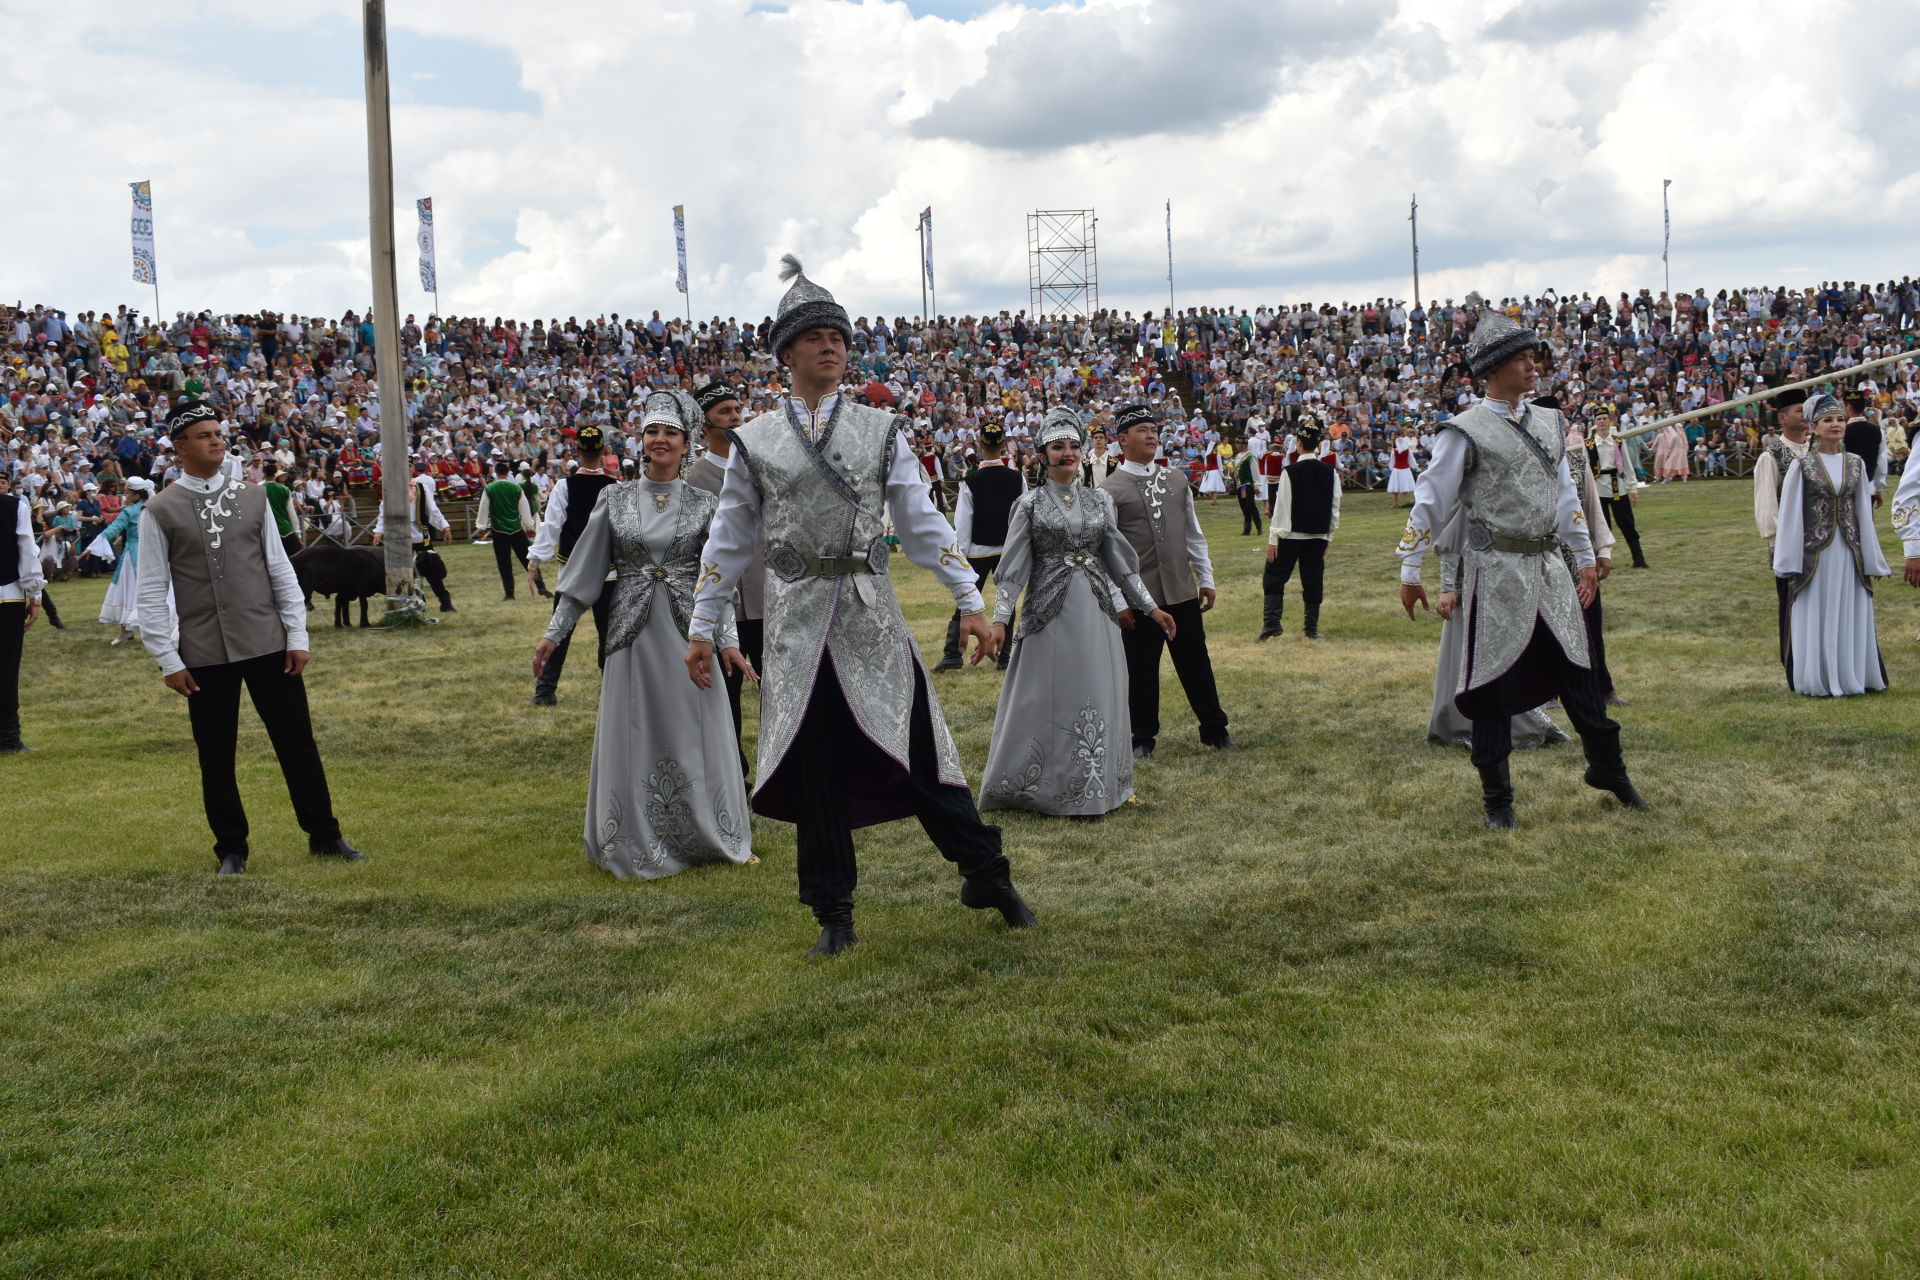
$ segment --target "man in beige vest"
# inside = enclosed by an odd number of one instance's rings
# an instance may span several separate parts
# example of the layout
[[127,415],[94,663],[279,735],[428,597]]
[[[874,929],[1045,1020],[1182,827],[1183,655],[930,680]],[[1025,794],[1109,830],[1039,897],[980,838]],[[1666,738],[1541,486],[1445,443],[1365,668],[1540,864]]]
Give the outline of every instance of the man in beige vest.
[[1233,747],[1206,644],[1202,615],[1214,606],[1216,595],[1206,539],[1200,530],[1189,485],[1181,472],[1154,461],[1159,448],[1158,417],[1147,405],[1134,405],[1120,411],[1116,425],[1124,461],[1098,485],[1112,497],[1119,529],[1141,561],[1140,575],[1151,595],[1177,622],[1173,640],[1157,627],[1137,627],[1121,634],[1129,673],[1129,705],[1135,759],[1152,756],[1160,724],[1160,660],[1163,647],[1171,652],[1175,669],[1198,721],[1201,744],[1220,750]]
[[309,657],[303,595],[272,520],[263,488],[223,474],[227,441],[216,413],[202,403],[183,405],[169,425],[184,476],[147,505],[141,516],[137,601],[142,642],[158,663],[166,686],[185,697],[200,764],[204,805],[222,875],[243,874],[249,853],[249,829],[235,774],[239,695],[244,684],[275,748],[297,818],[315,855],[360,862],[364,857],[342,838],[312,730],[302,674]]

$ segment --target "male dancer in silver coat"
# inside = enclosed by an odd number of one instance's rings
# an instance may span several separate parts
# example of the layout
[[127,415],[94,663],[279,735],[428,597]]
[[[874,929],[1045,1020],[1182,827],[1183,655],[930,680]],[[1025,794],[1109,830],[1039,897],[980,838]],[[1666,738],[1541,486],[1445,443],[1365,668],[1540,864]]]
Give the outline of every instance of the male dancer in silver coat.
[[[1400,599],[1410,618],[1428,599],[1419,579],[1422,558],[1457,507],[1464,505],[1466,522],[1460,593],[1442,593],[1437,609],[1445,619],[1460,609],[1465,631],[1465,656],[1454,704],[1472,720],[1472,759],[1481,776],[1486,826],[1506,830],[1515,825],[1510,774],[1511,716],[1558,697],[1583,742],[1588,765],[1584,781],[1636,810],[1647,807],[1627,775],[1619,744],[1619,725],[1607,717],[1603,693],[1593,672],[1581,607],[1595,599],[1597,572],[1585,515],[1564,454],[1566,430],[1561,413],[1526,404],[1541,367],[1539,336],[1497,312],[1487,311],[1476,328],[1466,354],[1469,370],[1486,388],[1483,400],[1440,425],[1429,468],[1417,479],[1415,502],[1397,552],[1402,564]],[[1577,588],[1560,550],[1571,550],[1580,575]]]
[[970,565],[932,499],[903,419],[838,393],[853,330],[847,313],[788,256],[782,278],[795,280],[779,306],[768,344],[792,380],[793,393],[734,433],[718,510],[703,553],[686,658],[690,676],[701,688],[711,684],[714,628],[757,547],[764,545],[766,618],[756,812],[795,824],[800,896],[823,928],[811,955],[834,956],[853,943],[854,829],[912,815],[962,875],[961,901],[968,907],[997,909],[1012,928],[1036,922],[1012,884],[998,829],[981,823],[950,735],[887,573],[886,508],[890,510],[902,551],[947,584],[961,613],[961,635],[975,639],[974,663],[997,651]]

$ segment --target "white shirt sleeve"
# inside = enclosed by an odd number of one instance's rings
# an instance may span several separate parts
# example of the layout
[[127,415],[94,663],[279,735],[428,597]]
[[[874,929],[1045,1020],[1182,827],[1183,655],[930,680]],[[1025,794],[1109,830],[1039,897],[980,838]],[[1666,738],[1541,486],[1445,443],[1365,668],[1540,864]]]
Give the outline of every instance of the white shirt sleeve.
[[1269,526],[1268,544],[1275,547],[1291,530],[1291,487],[1290,478],[1284,470],[1279,477]]
[[1910,459],[1900,478],[1891,507],[1890,520],[1893,533],[1902,540],[1904,557],[1909,558],[1920,557],[1920,459]]
[[142,644],[157,663],[163,677],[186,668],[177,651],[178,638],[177,623],[168,601],[170,582],[170,560],[168,539],[157,522],[144,509],[139,518],[139,535],[142,553],[137,563],[136,608]]
[[963,548],[972,547],[972,522],[973,510],[972,489],[963,482],[959,487],[953,524],[956,541]]
[[38,598],[42,592],[44,582],[41,558],[33,540],[31,516],[27,502],[16,502],[17,517],[14,541],[17,548],[17,589],[28,599]]
[[1789,466],[1779,497],[1779,512],[1774,541],[1773,568],[1777,577],[1801,572],[1804,554],[1803,505],[1803,468],[1818,454],[1810,449],[1806,459],[1797,460]]
[[1337,472],[1332,483],[1332,502],[1331,519],[1328,535],[1328,542],[1339,527],[1342,491],[1342,485]]
[[1889,466],[1889,447],[1887,431],[1883,428],[1880,432],[1881,436],[1881,443],[1872,478],[1871,494],[1878,496],[1884,489],[1887,481]]
[[1211,589],[1215,586],[1208,544],[1199,522],[1196,505],[1190,495],[1187,505],[1187,523],[1186,548],[1192,573],[1199,588]]
[[1585,567],[1594,563],[1595,556],[1580,495],[1573,483],[1567,458],[1562,456],[1557,471],[1558,498],[1557,515],[1557,527],[1561,541],[1574,552],[1576,565]]
[[475,533],[491,530],[491,495],[484,486],[481,491],[475,522]]
[[1770,542],[1774,539],[1778,520],[1779,504],[1777,462],[1771,452],[1763,450],[1756,461],[1753,473],[1755,521],[1759,534]]
[[1611,559],[1611,551],[1616,539],[1601,510],[1596,481],[1589,468],[1584,470],[1579,494],[1586,527],[1595,556]]
[[278,537],[268,531],[274,527],[270,517],[263,524],[263,544],[277,611],[287,634],[287,650],[309,650],[306,607],[302,590],[283,545]]
[[570,487],[562,481],[556,481],[550,488],[543,517],[537,528],[533,544],[529,551],[529,566],[551,560],[557,556],[559,534],[567,515],[567,497]]
[[[983,612],[985,606],[975,583],[975,573],[945,517],[933,503],[925,470],[909,448],[896,448],[886,487],[887,500],[902,551],[915,563],[929,570],[949,589],[961,614]],[[1204,556],[1204,539],[1200,540]]]
[[[1872,501],[1877,490],[1862,484],[1856,495],[1856,527],[1860,530],[1862,558],[1862,566],[1867,577],[1871,578],[1891,576],[1892,571],[1887,562],[1875,531],[1872,516]],[[1885,454],[1883,450],[1882,459],[1884,465]]]
[[761,496],[739,449],[734,449],[726,461],[720,499],[700,556],[701,566],[688,632],[690,641],[712,641],[727,616],[738,581],[751,564],[758,544],[761,519]]
[[524,493],[518,498],[518,513],[521,531],[531,530],[534,526],[534,520],[527,500]]
[[1443,430],[1437,436],[1432,451],[1430,465],[1416,478],[1414,502],[1396,553],[1401,561],[1401,583],[1408,585],[1419,585],[1422,560],[1438,531],[1445,526],[1458,502],[1468,454],[1468,442],[1459,430]]

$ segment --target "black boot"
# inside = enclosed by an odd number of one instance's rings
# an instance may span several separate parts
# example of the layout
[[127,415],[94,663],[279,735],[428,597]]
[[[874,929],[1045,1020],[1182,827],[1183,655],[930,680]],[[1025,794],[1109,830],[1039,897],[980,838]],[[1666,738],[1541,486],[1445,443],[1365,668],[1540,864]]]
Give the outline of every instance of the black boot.
[[1265,592],[1264,599],[1263,622],[1262,631],[1255,637],[1258,642],[1283,634],[1282,619],[1284,600],[1284,591]]
[[961,903],[972,909],[998,909],[1010,928],[1025,928],[1037,925],[1036,918],[1013,885],[1008,873],[1003,872],[990,878],[964,878],[960,894]]
[[1320,608],[1318,604],[1305,605],[1304,635],[1308,640],[1319,640],[1318,623]]
[[1503,759],[1495,763],[1479,766],[1478,770],[1482,785],[1485,827],[1492,830],[1512,830],[1516,824],[1513,803],[1514,795],[1510,777],[1509,760]]
[[809,957],[826,958],[838,956],[857,942],[852,919],[852,903],[848,901],[821,907],[813,907],[813,911],[822,928],[820,937],[808,953]]
[[58,630],[66,631],[66,626],[61,620],[58,610],[50,594],[43,591],[42,600],[42,607],[50,626]]
[[956,611],[950,620],[942,657],[933,669],[935,673],[962,669],[963,663],[960,646],[960,624],[959,615]]
[[245,873],[246,863],[246,855],[238,854],[227,854],[221,858],[215,874],[221,876],[240,875]]
[[1587,786],[1612,794],[1623,807],[1644,812],[1648,807],[1629,778],[1619,744],[1619,729],[1610,730],[1582,737],[1588,765],[1583,778]]

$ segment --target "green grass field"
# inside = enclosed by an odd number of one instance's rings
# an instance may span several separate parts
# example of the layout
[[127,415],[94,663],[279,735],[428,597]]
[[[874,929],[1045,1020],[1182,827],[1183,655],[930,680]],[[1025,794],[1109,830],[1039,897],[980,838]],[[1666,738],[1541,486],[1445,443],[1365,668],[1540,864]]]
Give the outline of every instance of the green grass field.
[[[1920,1273],[1920,889],[1913,853],[1920,598],[1892,583],[1877,598],[1891,692],[1829,703],[1791,696],[1774,661],[1774,601],[1743,482],[1652,489],[1639,509],[1652,571],[1619,573],[1604,589],[1629,762],[1654,812],[1630,815],[1581,785],[1576,746],[1515,757],[1521,831],[1485,834],[1466,754],[1424,744],[1437,622],[1398,613],[1391,551],[1401,520],[1380,495],[1351,496],[1332,556],[1324,635],[1257,644],[1261,550],[1227,502],[1205,513],[1223,592],[1209,635],[1239,750],[1204,752],[1169,668],[1161,751],[1137,776],[1143,801],[1096,825],[1006,815],[1008,851],[1043,928],[1019,934],[956,904],[956,881],[911,821],[863,833],[859,947],[838,963],[805,963],[814,925],[794,899],[791,828],[757,822],[758,865],[619,884],[583,861],[578,840],[597,690],[592,662],[575,661],[552,711],[526,705],[543,602],[500,603],[489,550],[450,552],[458,614],[427,632],[315,631],[310,690],[339,813],[372,862],[348,867],[308,858],[257,721],[243,720],[243,782],[255,831],[250,875],[215,881],[184,710],[137,645],[108,648],[96,582],[54,587],[72,629],[30,633],[23,686],[29,755],[0,761],[13,815],[0,869],[0,1274],[26,1276],[1692,1277],[1896,1276]],[[1000,678],[975,668],[938,683],[972,778],[983,762]],[[947,607],[925,573],[898,573],[922,647],[936,650]]]

